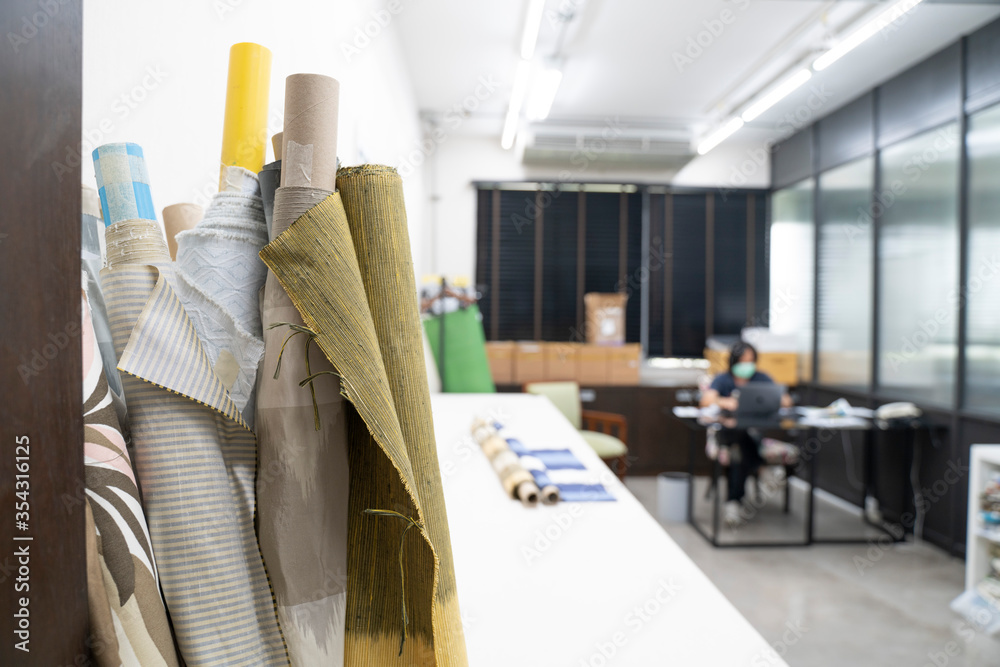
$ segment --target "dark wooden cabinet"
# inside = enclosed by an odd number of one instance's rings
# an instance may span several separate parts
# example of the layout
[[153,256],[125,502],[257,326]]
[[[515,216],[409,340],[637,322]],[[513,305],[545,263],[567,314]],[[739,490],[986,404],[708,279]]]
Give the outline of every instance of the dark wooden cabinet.
[[[677,405],[687,405],[686,395],[694,394],[695,387],[657,386],[640,385],[630,386],[581,386],[582,409],[610,412],[624,415],[628,421],[629,475],[641,476],[658,474],[662,472],[688,472],[691,437],[691,430],[672,416],[672,408]],[[705,432],[697,432],[695,436],[695,461],[697,474],[709,474],[709,461],[705,456]],[[520,392],[520,386],[507,385],[497,387],[500,392]]]

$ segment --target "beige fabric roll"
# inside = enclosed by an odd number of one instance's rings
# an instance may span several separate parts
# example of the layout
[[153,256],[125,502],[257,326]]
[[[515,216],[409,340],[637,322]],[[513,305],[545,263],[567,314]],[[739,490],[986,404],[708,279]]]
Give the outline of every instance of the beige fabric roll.
[[204,211],[199,205],[188,203],[179,203],[165,207],[162,212],[164,225],[170,258],[175,261],[178,247],[175,238],[178,233],[194,228],[203,217]]
[[[256,423],[259,445],[260,469],[257,481],[259,540],[275,591],[279,616],[293,666],[343,665],[346,612],[349,484],[345,403],[335,369],[307,334],[298,334],[287,325],[304,326],[303,320],[273,272],[269,270],[264,289],[262,315],[266,353],[258,376]],[[301,215],[326,199],[332,193],[312,188],[283,187],[276,190],[272,234],[279,236]],[[310,386],[299,386],[303,379],[322,372]],[[281,354],[280,371],[275,376]]]

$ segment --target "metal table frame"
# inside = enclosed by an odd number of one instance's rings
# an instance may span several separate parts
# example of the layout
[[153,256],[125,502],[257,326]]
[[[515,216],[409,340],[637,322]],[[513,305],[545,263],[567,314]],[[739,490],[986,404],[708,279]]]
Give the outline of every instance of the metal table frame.
[[[716,548],[746,548],[808,546],[814,544],[865,544],[871,541],[870,535],[853,538],[818,538],[815,534],[815,484],[816,468],[814,458],[818,451],[800,457],[798,466],[806,466],[806,479],[809,489],[806,499],[805,529],[802,541],[779,541],[719,543],[720,527],[720,488],[716,485],[713,501],[712,534],[707,533],[694,516],[695,486],[695,462],[697,454],[697,434],[720,423],[716,421],[704,421],[700,418],[682,417],[671,415],[689,427],[689,477],[688,522],[701,535]],[[873,471],[877,466],[877,458],[873,456],[874,449],[872,441],[874,432],[881,430],[903,430],[906,434],[904,445],[907,462],[913,458],[914,432],[920,425],[910,425],[900,429],[880,429],[872,422],[868,422],[864,427],[853,425],[823,427],[822,430],[843,431],[865,431],[863,490],[865,499],[877,489],[874,482],[877,478]],[[766,431],[805,432],[809,441],[821,442],[817,435],[821,428],[791,420],[737,425],[727,430],[744,430],[754,428]],[[905,531],[892,531],[885,525],[872,522],[862,510],[862,523],[875,528],[886,534],[893,543],[905,541]],[[904,468],[903,505],[904,509],[911,494],[908,465]],[[713,461],[712,480],[718,480],[722,466],[717,460]]]

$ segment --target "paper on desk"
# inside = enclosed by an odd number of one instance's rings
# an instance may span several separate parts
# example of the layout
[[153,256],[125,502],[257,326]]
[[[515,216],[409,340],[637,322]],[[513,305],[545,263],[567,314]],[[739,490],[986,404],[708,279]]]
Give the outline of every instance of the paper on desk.
[[859,417],[851,416],[833,416],[817,414],[805,416],[800,420],[800,425],[821,428],[862,428],[867,426],[869,422]]

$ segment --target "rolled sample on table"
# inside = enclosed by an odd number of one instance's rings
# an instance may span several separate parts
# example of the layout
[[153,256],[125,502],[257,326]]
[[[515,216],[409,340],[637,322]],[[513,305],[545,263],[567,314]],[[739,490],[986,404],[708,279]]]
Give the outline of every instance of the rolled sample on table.
[[[340,378],[311,336],[293,302],[272,271],[267,271],[262,303],[262,314],[265,354],[258,381],[256,424],[262,473],[257,482],[260,545],[274,588],[279,616],[293,666],[344,665],[348,569],[348,434]],[[269,232],[271,238],[278,237],[302,215],[328,198],[335,187],[335,176],[329,172],[323,180],[312,179],[314,187],[276,186],[284,169],[309,170],[316,155],[336,152],[336,106],[322,105],[336,81],[319,75],[294,75],[286,80],[285,122],[293,122],[316,103],[333,112],[315,120],[322,126],[292,135],[310,146],[309,164],[299,164],[304,152],[293,152],[287,159],[267,166],[261,173],[262,187],[269,188],[273,204]]]
[[476,420],[473,425],[473,435],[499,477],[506,493],[513,498],[519,500],[526,506],[535,506],[539,500],[540,493],[531,473],[522,466],[516,453],[511,450],[505,439],[500,436],[494,426],[485,420]]
[[195,665],[288,665],[288,660],[254,529],[256,460],[256,440],[215,372],[168,278],[173,271],[166,243],[155,220],[142,150],[134,144],[110,144],[94,150],[94,159],[107,228],[107,267],[100,273],[128,406],[135,465],[164,598],[184,664]]

